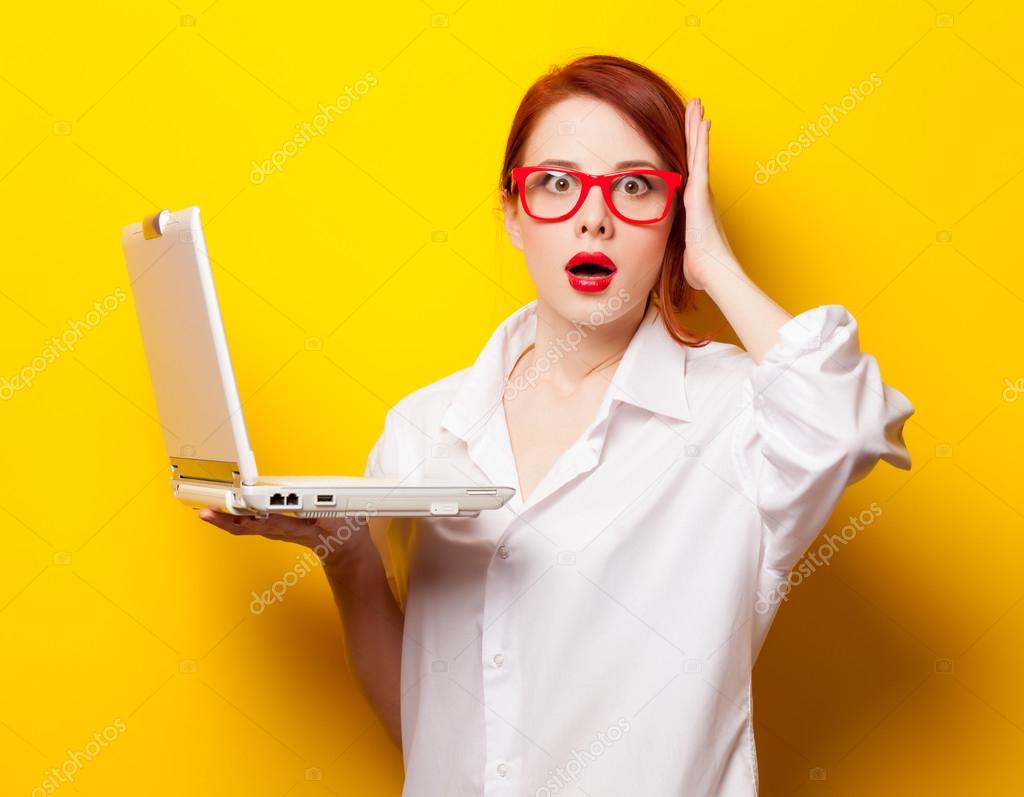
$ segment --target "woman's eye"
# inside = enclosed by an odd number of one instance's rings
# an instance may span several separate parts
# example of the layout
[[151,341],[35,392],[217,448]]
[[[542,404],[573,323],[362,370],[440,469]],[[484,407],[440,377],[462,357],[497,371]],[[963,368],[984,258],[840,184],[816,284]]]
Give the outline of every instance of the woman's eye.
[[650,182],[640,175],[628,175],[615,182],[615,191],[621,191],[630,196],[636,196],[641,195],[652,189]]
[[556,172],[545,174],[544,187],[555,193],[567,193],[573,191],[577,183],[574,176],[563,173]]

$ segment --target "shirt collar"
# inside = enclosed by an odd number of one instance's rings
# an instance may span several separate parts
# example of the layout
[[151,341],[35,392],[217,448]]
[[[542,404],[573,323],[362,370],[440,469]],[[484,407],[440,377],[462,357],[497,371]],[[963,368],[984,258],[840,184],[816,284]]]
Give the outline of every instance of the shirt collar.
[[[668,331],[660,317],[657,305],[650,300],[644,316],[618,366],[609,387],[609,399],[633,405],[653,413],[684,421],[691,419],[684,383],[687,347],[677,342]],[[466,441],[483,428],[493,412],[502,406],[501,399],[507,378],[519,357],[529,344],[535,341],[537,300],[533,300],[507,317],[492,334],[453,397],[442,419],[442,426]]]

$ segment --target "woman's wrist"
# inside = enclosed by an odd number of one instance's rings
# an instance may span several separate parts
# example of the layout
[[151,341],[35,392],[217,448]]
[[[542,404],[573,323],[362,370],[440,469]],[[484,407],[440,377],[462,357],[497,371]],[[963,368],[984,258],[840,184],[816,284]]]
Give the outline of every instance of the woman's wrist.
[[733,257],[715,258],[709,265],[705,265],[700,271],[698,275],[702,288],[716,304],[728,292],[749,284],[750,280],[737,260]]
[[386,571],[378,553],[374,550],[367,553],[324,563],[323,568],[329,584],[337,599],[348,602],[354,598],[364,600],[370,595],[376,594],[375,590],[381,584],[387,584]]
[[322,538],[323,542],[315,550],[325,571],[330,576],[336,575],[348,578],[366,570],[367,566],[380,561],[379,555],[369,535],[369,530],[364,528],[353,531],[344,539],[334,536]]

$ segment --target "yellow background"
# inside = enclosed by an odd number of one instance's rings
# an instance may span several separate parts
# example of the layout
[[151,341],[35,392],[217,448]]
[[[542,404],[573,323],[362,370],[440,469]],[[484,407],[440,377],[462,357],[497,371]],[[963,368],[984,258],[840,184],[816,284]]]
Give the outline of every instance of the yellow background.
[[[908,473],[883,465],[847,492],[826,533],[877,501],[882,515],[795,590],[781,610],[755,671],[755,721],[764,795],[1010,795],[1024,792],[1024,706],[1019,673],[1024,621],[1024,494],[1020,489],[1024,374],[1020,330],[1024,285],[1017,235],[1024,198],[1022,11],[1012,2],[915,3],[540,3],[259,4],[220,0],[207,7],[174,2],[7,4],[0,32],[1,377],[11,377],[43,353],[47,340],[127,283],[120,228],[160,207],[201,206],[244,407],[262,472],[361,473],[387,409],[405,394],[469,364],[497,323],[534,296],[521,256],[502,238],[494,189],[509,124],[524,90],[551,65],[590,52],[612,52],[646,63],[706,103],[711,131],[711,180],[737,255],[759,284],[792,313],[831,301],[845,304],[860,322],[862,344],[918,409],[905,430],[915,467]],[[252,591],[265,589],[297,561],[298,547],[220,533],[174,501],[131,297],[1,405],[0,558],[0,794],[26,794],[115,719],[127,728],[57,793],[86,795],[398,795],[402,762],[347,673],[337,615],[322,574],[311,573],[260,616],[248,611]],[[753,182],[754,169],[797,138],[802,127],[874,72],[882,84],[764,186]],[[258,186],[249,172],[369,71],[379,82]]]

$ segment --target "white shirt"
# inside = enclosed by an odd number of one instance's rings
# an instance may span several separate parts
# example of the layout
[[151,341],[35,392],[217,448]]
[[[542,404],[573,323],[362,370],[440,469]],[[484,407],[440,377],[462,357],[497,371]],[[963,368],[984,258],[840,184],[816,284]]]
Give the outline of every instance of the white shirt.
[[[403,797],[609,795],[748,797],[757,793],[757,767],[752,723],[751,670],[778,605],[769,599],[826,522],[846,485],[864,476],[879,459],[910,469],[901,427],[914,410],[905,395],[883,383],[875,358],[860,351],[855,320],[840,304],[815,307],[790,319],[760,365],[735,345],[713,342],[702,348],[687,348],[672,340],[652,302],[616,370],[594,421],[529,495],[473,518],[371,519],[371,531],[406,617],[401,669],[402,742],[406,777]],[[501,397],[511,367],[536,336],[536,300],[510,315],[491,336],[473,365],[405,396],[386,416],[384,431],[370,454],[365,475],[415,482],[419,479],[519,487]]]

